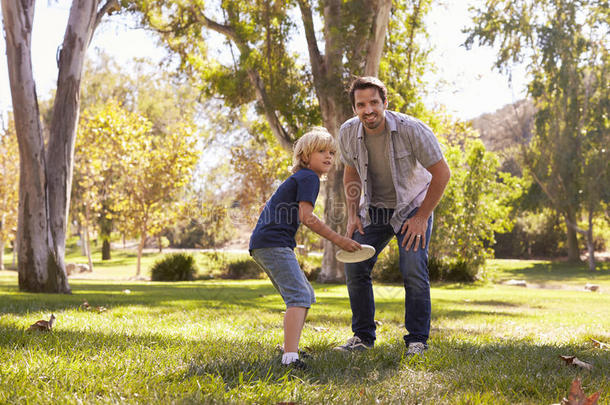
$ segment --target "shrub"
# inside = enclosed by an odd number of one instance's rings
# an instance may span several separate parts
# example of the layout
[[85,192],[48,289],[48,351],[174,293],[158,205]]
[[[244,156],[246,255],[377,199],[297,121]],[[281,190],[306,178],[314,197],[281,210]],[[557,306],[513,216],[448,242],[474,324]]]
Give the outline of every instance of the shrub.
[[321,271],[322,256],[314,255],[307,255],[297,254],[297,258],[298,262],[306,277],[310,281],[316,281],[320,275]]
[[183,253],[168,254],[154,263],[151,269],[151,280],[156,281],[189,281],[194,280],[197,270],[194,259],[191,255]]
[[398,246],[396,240],[393,240],[379,255],[376,263],[373,269],[372,278],[377,281],[392,283],[402,283],[402,276],[399,267],[399,255]]
[[226,272],[222,273],[221,277],[229,279],[257,279],[262,278],[265,274],[264,272],[253,259],[249,258],[245,259],[241,259],[234,261],[230,262],[226,268]]

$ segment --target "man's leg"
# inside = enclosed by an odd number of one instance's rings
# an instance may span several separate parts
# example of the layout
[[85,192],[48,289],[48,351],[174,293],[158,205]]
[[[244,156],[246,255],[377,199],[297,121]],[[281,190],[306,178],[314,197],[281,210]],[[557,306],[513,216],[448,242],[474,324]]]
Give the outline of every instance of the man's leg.
[[377,260],[379,254],[392,238],[394,232],[389,224],[390,214],[385,210],[385,214],[379,213],[379,209],[370,209],[372,224],[364,228],[364,236],[355,230],[353,237],[358,243],[371,245],[375,248],[376,252],[372,258],[362,262],[345,264],[346,280],[352,313],[352,328],[354,335],[359,337],[366,344],[371,346],[376,338],[375,332],[376,326],[374,321],[375,307],[371,275],[373,267]]
[[[425,345],[429,336],[431,313],[430,286],[428,272],[428,246],[432,230],[432,226],[433,220],[431,215],[428,221],[428,226],[425,237],[426,243],[426,248],[419,247],[415,253],[412,246],[408,252],[401,246],[404,236],[399,233],[396,235],[398,240],[400,269],[403,278],[405,291],[405,327],[408,333],[403,337],[408,347],[410,343],[419,342]],[[409,215],[409,217],[413,216],[417,210],[413,210]]]

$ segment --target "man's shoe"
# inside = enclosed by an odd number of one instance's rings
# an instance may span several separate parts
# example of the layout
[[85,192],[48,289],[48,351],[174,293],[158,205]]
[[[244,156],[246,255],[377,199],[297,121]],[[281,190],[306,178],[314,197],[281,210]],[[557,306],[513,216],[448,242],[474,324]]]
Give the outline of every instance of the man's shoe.
[[304,370],[308,368],[306,363],[300,360],[301,359],[296,359],[296,360],[288,364],[283,364],[284,367],[291,368],[297,370]]
[[339,346],[335,347],[334,350],[342,351],[347,352],[360,351],[364,351],[372,348],[374,344],[368,344],[363,341],[357,336],[353,336],[347,340],[346,344]]
[[406,356],[411,356],[424,354],[424,353],[428,348],[427,344],[420,342],[412,342],[408,344],[407,349]]

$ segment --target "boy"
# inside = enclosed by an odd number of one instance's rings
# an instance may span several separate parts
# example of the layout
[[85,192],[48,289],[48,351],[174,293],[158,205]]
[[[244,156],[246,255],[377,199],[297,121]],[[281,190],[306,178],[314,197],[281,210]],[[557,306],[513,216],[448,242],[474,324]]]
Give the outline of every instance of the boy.
[[287,307],[284,318],[284,353],[282,357],[282,364],[301,369],[306,368],[306,364],[299,359],[298,348],[301,333],[309,307],[315,300],[314,290],[300,268],[293,250],[296,246],[295,235],[301,223],[343,249],[352,252],[361,248],[360,244],[351,239],[338,234],[317,218],[313,210],[319,190],[320,177],[330,171],[337,148],[334,139],[324,128],[316,127],[301,137],[295,145],[293,156],[293,175],[281,184],[266,204],[251,237],[249,249],[252,257],[265,271],[284,300]]

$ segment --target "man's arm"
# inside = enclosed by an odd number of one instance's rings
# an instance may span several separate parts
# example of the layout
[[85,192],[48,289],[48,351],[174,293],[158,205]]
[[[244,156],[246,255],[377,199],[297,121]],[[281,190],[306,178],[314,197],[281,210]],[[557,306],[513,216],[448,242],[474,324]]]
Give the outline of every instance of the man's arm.
[[299,218],[302,223],[316,233],[332,242],[334,244],[347,251],[352,252],[361,249],[360,244],[346,237],[340,235],[334,231],[317,217],[313,212],[313,206],[310,202],[304,201],[299,201]]
[[348,216],[347,228],[346,233],[346,237],[351,238],[356,229],[362,234],[364,234],[360,217],[358,215],[358,211],[361,194],[361,179],[355,167],[346,164],[344,167],[344,175],[343,180],[346,197]]
[[[449,181],[451,174],[449,167],[443,158],[440,161],[426,168],[431,173],[432,177],[425,197],[416,214],[412,217],[406,220],[400,232],[405,235],[402,242],[402,246],[409,250],[414,241],[416,242],[417,235],[420,235],[421,247],[425,249],[425,237],[427,229],[427,223],[430,216],[440,201],[444,192],[445,188]],[[419,243],[414,243],[414,251],[417,251],[420,245]]]

